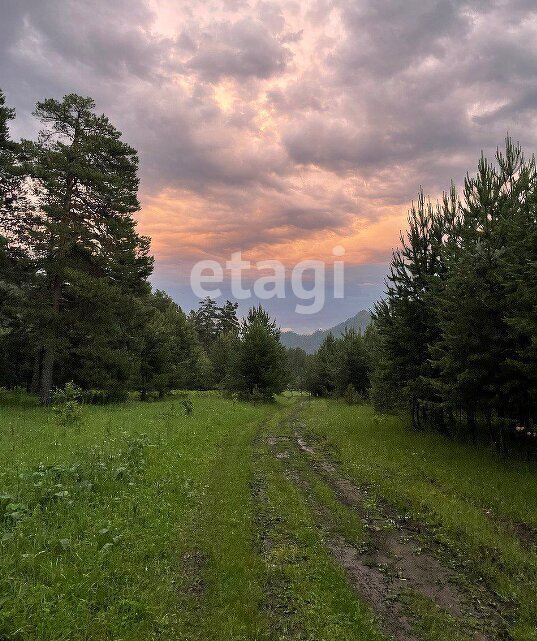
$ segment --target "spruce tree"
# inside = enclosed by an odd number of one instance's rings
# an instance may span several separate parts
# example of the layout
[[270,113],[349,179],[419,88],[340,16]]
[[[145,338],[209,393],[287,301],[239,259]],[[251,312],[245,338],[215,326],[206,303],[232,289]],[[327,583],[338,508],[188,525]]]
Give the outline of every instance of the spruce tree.
[[22,173],[20,167],[20,150],[19,145],[11,140],[9,130],[10,121],[15,118],[15,110],[5,105],[5,97],[0,89],[0,327],[5,324],[6,306],[15,294],[15,290],[18,284],[18,259],[22,257],[22,248],[17,248],[10,246],[9,239],[10,230],[15,222],[17,207],[22,195],[21,184]]
[[288,373],[285,349],[280,342],[279,331],[275,323],[261,306],[250,310],[248,316],[242,323],[239,340],[229,362],[226,384],[227,389],[243,393],[249,397],[253,397],[258,394],[268,400],[272,399],[274,395],[284,390],[288,380]]
[[306,373],[309,361],[311,357],[300,347],[286,349],[287,365],[289,373],[291,390],[303,391],[306,387]]
[[506,394],[509,378],[504,362],[513,355],[514,346],[512,333],[506,321],[510,307],[508,296],[508,280],[503,264],[508,245],[508,232],[524,191],[524,159],[520,149],[508,140],[505,153],[498,152],[496,166],[481,156],[476,176],[467,176],[455,234],[446,242],[444,254],[449,271],[436,303],[442,336],[432,352],[440,372],[441,392],[447,405],[454,409],[462,409],[466,415],[468,429],[473,439],[477,438],[477,421],[480,416],[491,427],[494,413],[504,413],[510,404],[510,393]]
[[330,396],[335,394],[337,385],[337,367],[338,363],[337,344],[333,334],[329,333],[323,341],[318,350],[308,361],[305,375],[306,383],[306,388],[313,396]]
[[217,331],[218,335],[223,335],[230,334],[237,335],[240,329],[240,323],[237,316],[238,303],[227,300],[222,307],[218,308],[217,315]]
[[382,367],[374,374],[374,384],[377,389],[391,388],[395,393],[390,394],[395,405],[408,406],[411,410],[414,425],[419,428],[426,413],[427,401],[431,400],[427,380],[430,376],[430,348],[438,338],[439,330],[434,308],[431,299],[437,279],[442,272],[441,252],[443,239],[446,233],[446,219],[420,192],[417,201],[410,210],[408,220],[408,230],[405,235],[401,235],[401,247],[394,251],[388,278],[386,298],[375,307],[374,321],[378,332],[376,360]]
[[165,380],[165,384],[160,386],[159,393],[174,389],[189,389],[197,386],[206,387],[202,379],[207,373],[205,369],[205,358],[194,328],[188,321],[183,311],[165,292],[157,290],[149,298],[150,304],[160,316],[160,322],[163,327],[163,342],[166,346],[166,356],[163,360],[163,370],[167,375],[160,380]]
[[4,227],[8,222],[6,215],[8,211],[12,210],[20,196],[20,173],[17,169],[19,152],[19,145],[11,140],[9,130],[9,122],[15,118],[15,110],[6,106],[4,93],[0,89],[0,224]]
[[343,396],[346,392],[350,385],[359,396],[366,396],[370,383],[370,363],[363,336],[353,329],[346,329],[342,336],[336,340],[337,350],[337,361],[335,375],[335,379],[336,389],[338,396]]
[[22,165],[20,145],[11,139],[9,131],[9,122],[15,118],[15,111],[5,105],[5,96],[0,89],[0,385],[11,387],[25,383],[31,369],[28,328],[23,318],[23,312],[32,280],[33,262],[23,244],[10,242],[18,218],[23,210],[25,202],[23,191],[24,170]]
[[191,317],[197,332],[200,341],[207,353],[210,353],[212,345],[219,333],[219,309],[215,300],[208,296],[200,302],[198,309],[192,312]]

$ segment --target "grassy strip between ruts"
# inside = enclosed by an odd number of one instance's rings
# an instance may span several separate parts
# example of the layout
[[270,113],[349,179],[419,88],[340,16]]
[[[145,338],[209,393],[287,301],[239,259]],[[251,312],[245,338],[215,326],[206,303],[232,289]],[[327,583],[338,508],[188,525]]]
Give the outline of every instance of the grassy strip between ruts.
[[285,469],[266,447],[266,436],[285,428],[289,414],[293,411],[293,401],[281,401],[279,410],[260,425],[251,452],[251,434],[247,433],[228,448],[206,490],[203,508],[186,532],[187,552],[184,558],[197,559],[194,569],[202,580],[193,582],[189,592],[188,563],[182,592],[186,597],[184,602],[186,627],[181,638],[205,640],[283,641],[288,640],[335,641],[340,639],[378,641],[383,638],[375,629],[372,613],[359,604],[342,571],[332,560],[324,545],[322,534],[315,525],[313,515],[303,495],[286,476]]
[[267,608],[272,638],[280,640],[342,641],[379,641],[385,638],[376,627],[373,613],[357,599],[342,569],[334,562],[326,548],[322,530],[317,527],[314,514],[307,498],[288,475],[284,463],[271,452],[266,440],[289,436],[289,417],[279,415],[273,418],[265,428],[264,437],[258,441],[255,488],[261,548],[267,565]]

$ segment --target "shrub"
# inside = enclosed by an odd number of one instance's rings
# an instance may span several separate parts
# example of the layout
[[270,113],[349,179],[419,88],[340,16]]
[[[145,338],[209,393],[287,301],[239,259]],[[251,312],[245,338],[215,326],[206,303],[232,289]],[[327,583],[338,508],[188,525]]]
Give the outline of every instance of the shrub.
[[363,398],[361,394],[357,391],[351,382],[347,387],[345,391],[343,396],[346,403],[350,405],[358,404],[362,402]]
[[70,427],[79,425],[82,419],[82,415],[80,406],[80,402],[82,398],[82,389],[71,381],[67,383],[63,388],[57,388],[53,391],[52,400],[53,405],[52,409],[55,415],[56,422],[62,427]]

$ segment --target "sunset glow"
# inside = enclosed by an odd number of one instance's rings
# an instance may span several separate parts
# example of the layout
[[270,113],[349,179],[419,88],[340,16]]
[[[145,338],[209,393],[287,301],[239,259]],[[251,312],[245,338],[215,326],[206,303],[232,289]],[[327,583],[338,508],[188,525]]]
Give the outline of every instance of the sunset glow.
[[[11,3],[0,26],[2,87],[17,110],[16,135],[32,135],[30,114],[37,99],[73,92],[91,94],[140,154],[141,179],[139,229],[151,237],[156,263],[153,283],[169,287],[185,309],[193,302],[183,296],[192,264],[199,259],[226,260],[238,250],[250,260],[278,259],[289,267],[306,257],[330,261],[333,246],[342,244],[350,272],[375,265],[376,281],[363,290],[363,305],[370,306],[384,291],[381,276],[406,220],[406,211],[420,186],[435,199],[454,180],[460,184],[468,167],[474,167],[482,149],[490,155],[508,132],[531,151],[535,148],[536,93],[532,87],[537,36],[534,2],[487,2],[478,4],[451,2],[409,3],[342,0],[305,2],[227,0],[176,3],[169,0],[132,0],[62,3],[56,0],[27,7],[25,2]],[[328,317],[320,315],[310,329],[344,319],[348,311],[331,309]],[[285,326],[300,325],[289,309],[276,308]],[[508,68],[505,59],[525,62]]]

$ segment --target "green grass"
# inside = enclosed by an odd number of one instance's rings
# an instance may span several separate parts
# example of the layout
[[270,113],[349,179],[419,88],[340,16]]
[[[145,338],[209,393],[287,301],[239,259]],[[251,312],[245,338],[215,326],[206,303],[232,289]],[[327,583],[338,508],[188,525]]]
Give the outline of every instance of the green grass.
[[[296,426],[341,466],[344,474],[369,487],[373,512],[376,497],[429,524],[431,535],[473,590],[485,583],[505,610],[514,640],[537,640],[537,555],[523,535],[537,527],[537,473],[518,461],[501,462],[491,451],[452,442],[438,435],[412,433],[399,418],[378,416],[368,407],[288,396],[271,405],[251,405],[227,400],[214,393],[193,394],[194,414],[186,417],[178,399],[103,407],[84,407],[80,427],[59,427],[50,413],[25,395],[3,393],[0,397],[0,640],[31,641],[88,640],[281,641],[381,641],[374,614],[361,602],[326,548],[326,536],[339,536],[359,547],[367,535],[358,514],[341,503],[334,491],[291,444]],[[458,624],[416,594],[409,594],[404,605],[419,616],[422,639],[458,638]],[[274,446],[267,445],[267,436],[284,437]]]
[[[358,603],[342,571],[331,560],[307,502],[263,444],[267,432],[289,429],[287,420],[298,399],[286,396],[273,405],[257,406],[234,402],[209,393],[193,395],[194,415],[185,417],[178,400],[104,407],[84,407],[80,427],[58,427],[50,412],[23,395],[5,394],[1,400],[0,455],[0,511],[0,640],[180,639],[191,641],[277,641],[302,639],[333,641],[344,639],[379,640],[370,611]],[[262,536],[270,537],[270,551],[261,544]]]
[[[194,414],[186,418],[177,402],[133,403],[125,406],[84,408],[83,426],[71,429],[59,428],[49,420],[49,411],[24,403],[1,403],[0,493],[14,497],[3,502],[6,514],[2,522],[0,569],[0,639],[208,639],[203,629],[215,625],[213,638],[256,638],[249,633],[257,624],[257,608],[242,604],[250,599],[248,584],[260,566],[249,540],[253,534],[248,482],[248,445],[262,420],[274,412],[275,407],[254,407],[204,395],[194,396]],[[200,572],[206,574],[207,594],[197,595],[190,584]],[[194,601],[207,599],[206,616],[201,616]],[[202,567],[193,567],[190,558],[207,558]],[[199,635],[194,626],[201,621]]]
[[400,509],[429,524],[434,539],[444,545],[452,563],[464,569],[473,582],[485,581],[498,595],[500,606],[509,618],[509,626],[514,639],[521,641],[537,640],[537,566],[536,541],[519,532],[537,529],[537,470],[519,461],[501,461],[495,453],[483,448],[454,442],[434,433],[417,433],[409,429],[399,417],[379,416],[368,406],[349,406],[334,401],[314,400],[307,405],[303,417],[311,436],[320,440],[349,476],[359,483],[368,485]]

